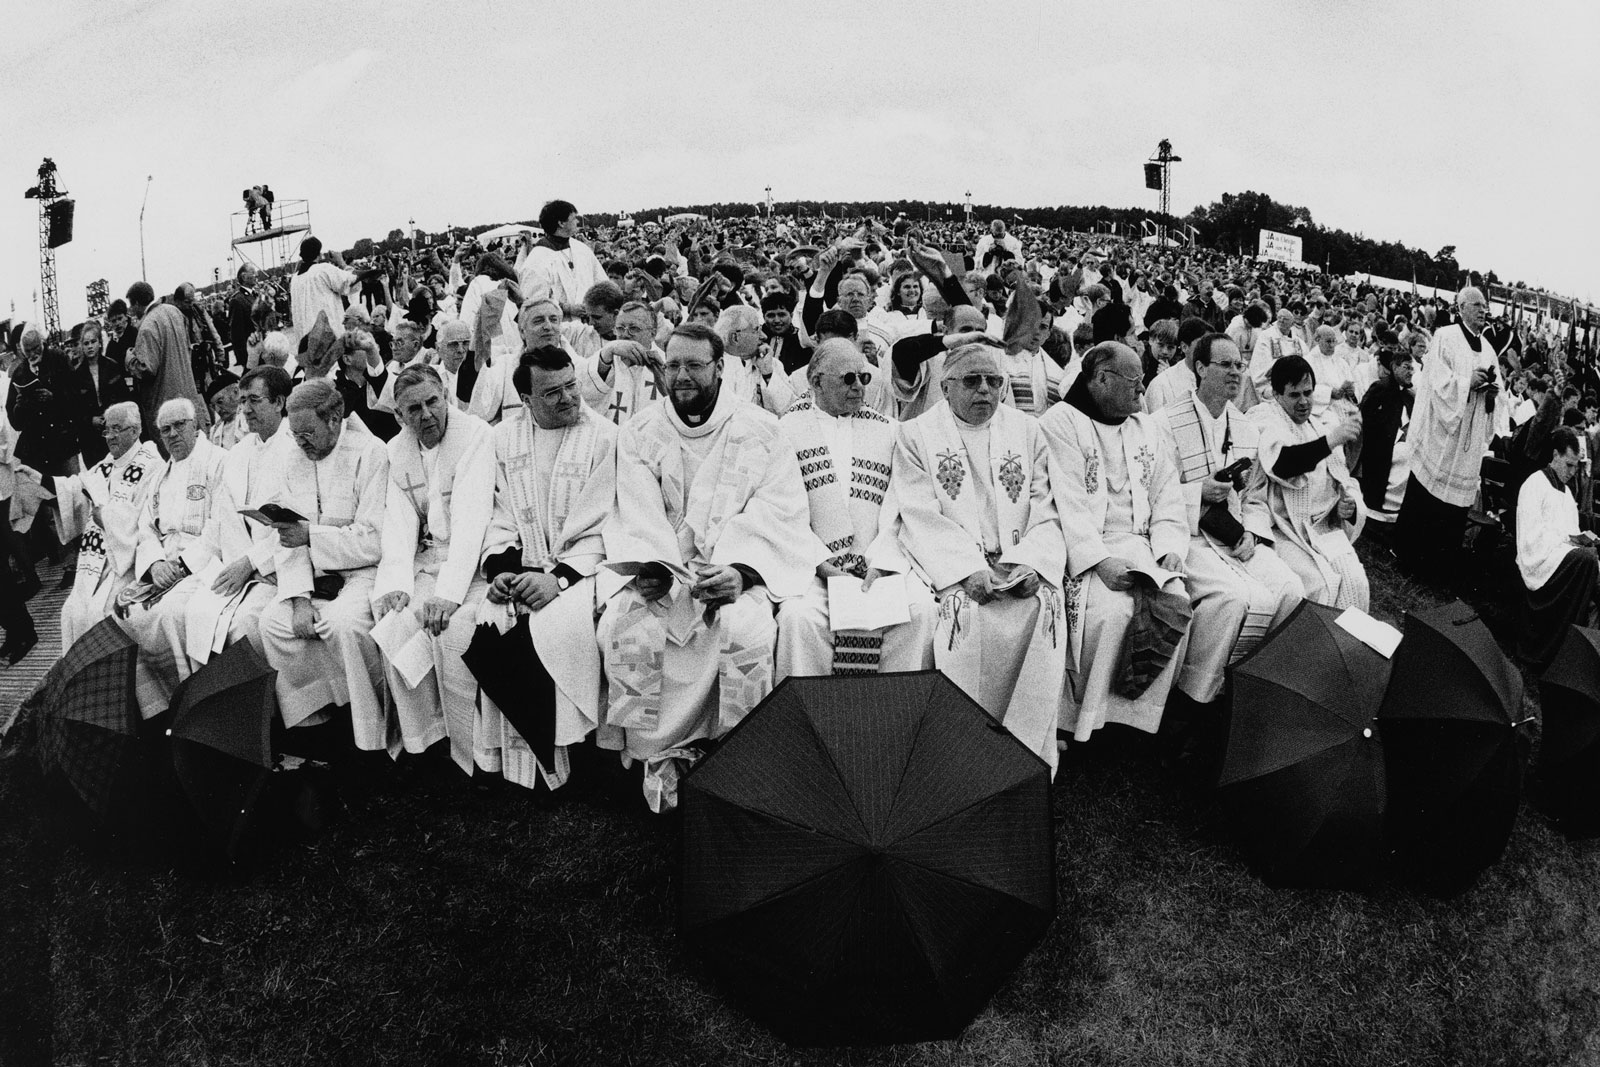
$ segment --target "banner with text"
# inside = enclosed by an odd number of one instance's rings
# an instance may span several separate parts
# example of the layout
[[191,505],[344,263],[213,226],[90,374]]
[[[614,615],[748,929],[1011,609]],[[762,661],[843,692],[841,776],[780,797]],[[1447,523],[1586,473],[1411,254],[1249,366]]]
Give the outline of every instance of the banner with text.
[[1263,229],[1259,231],[1259,257],[1286,262],[1299,262],[1302,258],[1302,238],[1274,231]]

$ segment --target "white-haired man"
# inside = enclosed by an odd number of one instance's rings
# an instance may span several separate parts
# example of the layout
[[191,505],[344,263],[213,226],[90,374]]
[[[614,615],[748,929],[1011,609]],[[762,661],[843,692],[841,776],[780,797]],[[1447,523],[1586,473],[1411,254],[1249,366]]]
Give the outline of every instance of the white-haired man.
[[632,301],[622,304],[612,328],[614,338],[589,357],[574,361],[580,390],[585,405],[614,424],[621,425],[666,394],[661,368],[665,353],[654,343],[660,320],[657,311],[648,303]]
[[373,618],[380,621],[391,612],[410,611],[430,639],[434,670],[413,685],[390,663],[385,668],[396,712],[401,744],[410,752],[421,753],[448,733],[452,757],[465,772],[471,773],[477,685],[460,658],[472,638],[475,604],[484,594],[484,582],[475,579],[484,538],[492,514],[494,489],[493,444],[489,426],[469,413],[452,410],[437,372],[427,365],[414,365],[395,376],[395,405],[403,429],[387,445],[389,464],[382,547],[373,600]]
[[724,309],[719,316],[715,328],[724,345],[723,376],[722,388],[777,415],[785,413],[798,397],[790,378],[783,373],[775,355],[766,344],[761,313],[750,305],[738,304]]
[[975,343],[953,349],[942,362],[943,401],[902,427],[893,465],[906,551],[940,598],[934,636],[934,663],[1053,769],[1057,760],[1056,729],[1066,661],[1066,630],[1060,582],[1066,560],[1060,520],[1051,493],[1046,444],[1037,420],[1001,403],[1007,383],[999,348]]
[[141,515],[133,568],[137,580],[117,596],[117,615],[122,626],[140,646],[136,672],[136,694],[142,714],[148,719],[166,710],[175,687],[190,674],[189,658],[182,654],[184,635],[184,600],[165,598],[183,579],[202,572],[216,557],[215,546],[202,535],[218,507],[228,506],[223,477],[228,454],[199,434],[194,404],[185,397],[166,400],[157,413],[157,430],[170,458],[156,469]]
[[[898,507],[893,493],[896,422],[864,405],[873,372],[862,353],[848,339],[828,338],[814,349],[807,371],[810,393],[779,420],[780,433],[795,453],[807,495],[811,529],[832,555],[816,567],[816,577],[805,595],[780,604],[776,677],[924,670],[933,667],[932,634],[935,615],[931,593],[911,569],[899,542]],[[872,630],[834,629],[830,617],[829,581],[835,578],[857,580],[867,589],[884,574],[904,584],[911,616],[908,622]]]
[[141,513],[155,473],[163,462],[154,442],[140,442],[141,420],[137,403],[123,402],[106,408],[102,432],[110,453],[105,459],[80,475],[46,480],[46,488],[54,489],[60,510],[62,541],[67,542],[83,533],[73,588],[61,610],[62,649],[70,648],[79,636],[110,614],[114,597],[135,579],[135,555]]
[[261,617],[260,632],[268,663],[278,672],[276,693],[285,727],[311,726],[331,720],[330,706],[349,705],[354,742],[363,750],[388,750],[392,739],[383,696],[383,662],[370,634],[373,623],[371,595],[380,556],[389,462],[383,444],[353,420],[345,421],[343,400],[331,381],[319,379],[297,385],[287,403],[292,448],[286,448],[272,500],[301,516],[299,520],[276,523],[278,546],[276,553],[277,597]]

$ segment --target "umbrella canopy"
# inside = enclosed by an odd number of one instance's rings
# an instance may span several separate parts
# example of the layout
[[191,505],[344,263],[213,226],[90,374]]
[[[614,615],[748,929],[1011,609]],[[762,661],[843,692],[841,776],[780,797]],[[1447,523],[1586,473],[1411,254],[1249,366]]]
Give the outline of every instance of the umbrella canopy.
[[1519,732],[1523,691],[1521,679],[1475,611],[1459,600],[1435,608],[1407,613],[1403,639],[1396,650],[1390,682],[1378,714],[1383,727],[1386,769],[1390,788],[1387,833],[1398,860],[1432,890],[1443,893],[1460,892],[1503,853],[1519,808],[1525,752]]
[[276,676],[249,641],[236,641],[185,680],[174,695],[171,727],[167,730],[174,778],[210,840],[230,860],[237,855],[254,812],[270,779],[273,763],[270,739],[272,721],[277,709],[274,684]]
[[1338,610],[1304,601],[1273,635],[1233,667],[1234,699],[1220,783],[1220,793],[1241,848],[1266,880],[1278,884],[1316,886],[1361,886],[1372,882],[1381,870],[1385,774],[1375,715],[1390,677],[1390,662],[1337,624]]
[[82,635],[50,670],[32,699],[39,703],[39,762],[44,773],[59,773],[102,826],[117,821],[116,817],[132,810],[149,778],[139,730],[141,719],[134,696],[134,675],[137,646],[113,620],[107,617]]
[[1538,765],[1541,805],[1564,832],[1584,836],[1600,835],[1600,630],[1573,626],[1539,683],[1542,717],[1542,733]]
[[684,846],[680,916],[685,937],[750,1012],[794,1044],[829,1044],[914,1041],[957,1036],[1044,932],[1055,914],[1049,768],[941,673],[787,679],[683,780]]
[[476,235],[475,240],[483,243],[502,238],[519,236],[525,234],[535,234],[539,232],[535,227],[524,224],[506,224],[489,229]]

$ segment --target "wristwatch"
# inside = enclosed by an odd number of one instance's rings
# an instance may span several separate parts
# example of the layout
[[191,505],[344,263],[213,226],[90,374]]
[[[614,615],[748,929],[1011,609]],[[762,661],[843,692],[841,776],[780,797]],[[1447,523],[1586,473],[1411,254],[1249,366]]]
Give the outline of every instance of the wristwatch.
[[567,578],[563,576],[557,575],[557,583],[559,591],[565,591],[569,588],[570,584]]

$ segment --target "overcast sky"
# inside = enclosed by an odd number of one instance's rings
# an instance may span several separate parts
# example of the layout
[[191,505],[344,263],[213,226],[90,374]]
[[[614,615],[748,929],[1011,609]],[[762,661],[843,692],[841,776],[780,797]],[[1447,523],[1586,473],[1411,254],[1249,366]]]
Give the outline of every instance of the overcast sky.
[[105,276],[115,296],[140,276],[139,208],[150,175],[144,238],[149,281],[161,292],[229,268],[229,220],[243,187],[267,181],[281,198],[309,199],[315,232],[339,248],[415,221],[423,230],[534,217],[543,201],[560,195],[593,212],[695,202],[783,199],[932,199],[1016,205],[1095,204],[1154,207],[1139,167],[1165,136],[1183,158],[1172,178],[1175,214],[1249,188],[1309,209],[1318,222],[1434,251],[1454,243],[1461,265],[1592,299],[1600,295],[1592,261],[1600,224],[1595,175],[1600,94],[1600,4],[1587,0],[1526,3],[1279,0],[1066,3],[1056,0],[896,3],[812,1],[802,6],[678,0],[625,4],[286,0],[251,5],[195,0],[10,0],[0,114],[6,116],[0,203],[0,314],[31,315],[38,283],[36,204],[21,197],[46,155],[77,202],[76,239],[57,253],[63,324],[83,318],[87,282]]

